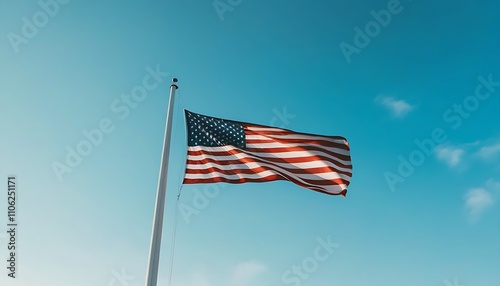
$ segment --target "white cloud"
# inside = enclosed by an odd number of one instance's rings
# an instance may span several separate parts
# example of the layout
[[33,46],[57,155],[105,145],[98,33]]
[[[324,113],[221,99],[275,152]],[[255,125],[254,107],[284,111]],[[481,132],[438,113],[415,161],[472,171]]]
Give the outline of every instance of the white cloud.
[[375,99],[376,102],[381,105],[390,110],[395,117],[402,117],[414,109],[414,106],[413,106],[406,101],[404,100],[399,100],[395,99],[392,97],[379,95]]
[[243,262],[238,264],[235,268],[233,272],[233,286],[248,286],[252,284],[249,284],[268,269],[264,264],[254,261],[249,261],[247,262]]
[[[261,285],[257,282],[260,275],[267,271],[267,267],[263,264],[259,262],[255,261],[248,261],[239,263],[233,268],[223,274],[221,278],[227,282],[222,284],[222,285],[241,286],[246,286]],[[210,286],[214,285],[212,279],[209,279],[207,269],[201,270],[189,272],[189,276],[182,280],[176,285],[185,286]],[[218,285],[221,285],[220,282],[222,281],[219,281]]]
[[448,146],[437,146],[435,150],[437,158],[441,160],[446,162],[450,167],[454,167],[457,166],[460,162],[465,151],[461,148],[460,147]]
[[488,188],[490,190],[497,191],[495,192],[500,192],[500,182],[498,182],[492,179],[491,179],[486,182],[487,189]]
[[[240,262],[234,267],[226,270],[219,279],[226,282],[218,281],[218,285],[243,286],[247,286],[262,285],[257,281],[260,275],[267,271],[267,267],[262,263],[255,261]],[[203,267],[203,269],[192,271],[183,279],[176,284],[180,286],[213,286],[214,273]],[[211,274],[209,278],[208,272]]]
[[213,285],[209,282],[208,278],[205,273],[199,272],[195,272],[190,274],[189,279],[180,283],[179,284],[183,286],[209,286]]
[[479,149],[476,154],[477,155],[482,158],[486,160],[488,160],[490,159],[497,154],[500,153],[500,143],[496,143],[496,144],[485,146]]
[[[463,143],[454,145],[447,143],[440,145],[435,148],[435,154],[438,159],[447,163],[451,167],[457,167],[459,166],[464,167],[467,165],[465,163],[471,159],[480,159],[485,162],[491,162],[496,159],[500,158],[500,143],[490,144],[489,145],[482,141],[478,140],[470,143]],[[492,141],[490,138],[488,141]]]
[[193,277],[192,285],[199,286],[208,286],[212,285],[208,282],[208,278],[201,274],[198,274]]
[[469,213],[470,219],[475,220],[479,218],[479,217],[485,210],[493,205],[493,199],[490,193],[486,189],[482,188],[475,188],[469,190],[465,196],[465,206]]

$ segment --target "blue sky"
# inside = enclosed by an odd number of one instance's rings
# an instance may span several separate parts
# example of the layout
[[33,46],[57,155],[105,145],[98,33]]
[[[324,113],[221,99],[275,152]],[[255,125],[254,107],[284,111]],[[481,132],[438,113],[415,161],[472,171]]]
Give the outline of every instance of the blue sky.
[[[343,285],[442,285],[485,286],[500,285],[500,257],[500,129],[500,60],[499,19],[500,7],[497,1],[315,1],[289,1],[282,3],[263,1],[64,1],[16,2],[0,0],[0,130],[0,177],[16,175],[18,183],[18,266],[16,279],[9,278],[6,267],[0,267],[0,285],[112,285],[135,286],[144,284],[170,81],[174,76],[179,78],[173,127],[172,147],[159,280],[161,285],[168,284],[176,198],[183,176],[186,148],[183,109],[216,117],[283,127],[297,131],[346,137],[350,144],[354,170],[347,198],[323,195],[285,182],[233,185],[185,185],[179,203],[172,286]],[[6,185],[0,198],[0,259],[7,260]],[[85,156],[67,155],[79,148]]]

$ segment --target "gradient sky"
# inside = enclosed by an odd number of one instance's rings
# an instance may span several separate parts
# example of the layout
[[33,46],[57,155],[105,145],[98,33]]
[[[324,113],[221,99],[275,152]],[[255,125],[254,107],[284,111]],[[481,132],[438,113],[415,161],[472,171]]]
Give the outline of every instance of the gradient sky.
[[[359,1],[192,1],[14,1],[0,0],[0,179],[5,182],[9,174],[18,176],[18,279],[7,278],[6,182],[0,192],[0,285],[75,286],[101,285],[136,286],[144,284],[171,77],[179,77],[176,103],[159,280],[161,285],[168,285],[176,198],[182,181],[186,148],[183,109],[210,116],[288,128],[296,131],[346,137],[350,144],[354,170],[347,198],[322,194],[285,182],[233,185],[184,185],[179,205],[184,211],[178,213],[172,286],[254,286],[299,285],[284,280],[293,265],[309,264],[322,238],[338,245],[325,261],[320,261],[298,284],[317,286],[413,286],[429,285],[500,286],[500,128],[500,38],[500,4],[496,1]],[[82,160],[57,176],[53,165],[67,165],[68,151],[87,144],[84,133],[100,127],[107,131]],[[128,94],[148,88],[140,101],[126,102]],[[420,150],[415,140],[429,147],[427,154]],[[213,195],[206,202],[199,198],[203,192]],[[368,26],[370,36],[359,35]],[[384,25],[372,23],[377,16]],[[350,46],[348,56],[341,47]]]

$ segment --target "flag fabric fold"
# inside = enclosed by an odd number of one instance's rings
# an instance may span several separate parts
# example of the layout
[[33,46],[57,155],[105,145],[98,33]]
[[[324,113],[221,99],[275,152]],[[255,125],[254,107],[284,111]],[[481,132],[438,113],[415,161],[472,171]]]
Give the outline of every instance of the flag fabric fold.
[[338,136],[325,136],[294,132],[286,129],[211,117],[198,114],[185,110],[188,149],[186,170],[183,184],[190,184],[224,182],[236,184],[251,182],[266,182],[278,180],[287,180],[305,188],[332,195],[346,195],[352,174],[352,168],[349,144],[345,138]]

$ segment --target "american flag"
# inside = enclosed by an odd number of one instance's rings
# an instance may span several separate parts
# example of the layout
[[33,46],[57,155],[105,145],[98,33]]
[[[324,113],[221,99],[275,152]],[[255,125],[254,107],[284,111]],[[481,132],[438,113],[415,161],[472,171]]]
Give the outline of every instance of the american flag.
[[201,115],[185,110],[187,129],[188,148],[186,171],[183,184],[190,184],[224,182],[228,183],[265,182],[279,180],[287,180],[306,188],[331,195],[345,195],[352,175],[352,168],[349,145],[345,138],[338,136],[324,136],[294,132],[289,130],[273,127],[222,119]]

